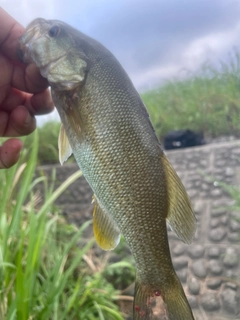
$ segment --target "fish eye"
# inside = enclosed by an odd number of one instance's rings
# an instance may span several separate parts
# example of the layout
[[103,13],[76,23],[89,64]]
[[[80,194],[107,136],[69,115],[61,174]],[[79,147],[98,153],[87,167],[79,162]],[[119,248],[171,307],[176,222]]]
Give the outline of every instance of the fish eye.
[[51,37],[55,37],[59,34],[60,30],[60,27],[56,25],[52,26],[48,32],[49,36]]

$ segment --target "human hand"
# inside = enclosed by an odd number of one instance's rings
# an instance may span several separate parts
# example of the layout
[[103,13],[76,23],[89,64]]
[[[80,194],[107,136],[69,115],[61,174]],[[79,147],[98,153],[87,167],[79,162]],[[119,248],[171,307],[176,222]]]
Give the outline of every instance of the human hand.
[[[0,7],[0,137],[15,137],[30,134],[36,127],[36,121],[34,116],[48,113],[53,110],[53,104],[46,79],[41,76],[34,64],[30,64],[26,66],[21,62],[17,55],[17,51],[19,44],[18,40],[24,31],[24,28],[10,16]],[[8,139],[0,148],[0,169],[5,168],[9,168],[17,162],[23,143],[18,139]]]

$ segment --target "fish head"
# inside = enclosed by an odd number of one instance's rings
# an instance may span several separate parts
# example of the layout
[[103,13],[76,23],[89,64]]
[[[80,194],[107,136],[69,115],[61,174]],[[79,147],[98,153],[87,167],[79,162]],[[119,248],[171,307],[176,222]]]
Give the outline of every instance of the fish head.
[[87,58],[83,51],[79,49],[78,38],[75,36],[76,30],[61,21],[53,20],[45,20],[41,18],[37,18],[28,25],[24,33],[20,39],[19,55],[21,59],[25,64],[34,63],[39,69],[42,76],[48,79],[49,84],[56,90],[71,90],[75,88],[84,81],[86,75],[87,65]]

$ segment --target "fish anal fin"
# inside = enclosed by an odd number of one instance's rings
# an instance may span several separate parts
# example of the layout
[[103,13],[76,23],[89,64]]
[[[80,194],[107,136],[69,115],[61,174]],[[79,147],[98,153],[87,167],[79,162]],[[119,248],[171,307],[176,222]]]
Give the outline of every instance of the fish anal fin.
[[61,164],[62,165],[69,157],[72,153],[72,149],[70,145],[69,141],[67,137],[65,129],[63,125],[64,124],[61,124],[58,141],[59,155],[59,160]]
[[93,228],[95,239],[101,249],[105,250],[113,250],[118,244],[120,240],[120,232],[112,218],[106,213],[100,205],[95,196],[94,199],[95,205],[93,213],[94,218],[93,223]]
[[196,229],[196,220],[190,200],[184,187],[180,179],[172,166],[166,156],[162,153],[162,158],[161,160],[164,167],[166,178],[168,194],[168,213],[166,219],[172,229],[183,242],[187,243],[191,243],[193,239]]

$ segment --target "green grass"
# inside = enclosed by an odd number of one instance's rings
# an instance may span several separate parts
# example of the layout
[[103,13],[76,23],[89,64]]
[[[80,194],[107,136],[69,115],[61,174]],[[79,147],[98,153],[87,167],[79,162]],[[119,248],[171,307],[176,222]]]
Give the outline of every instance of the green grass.
[[[76,172],[53,192],[53,184],[49,185],[45,178],[41,177],[33,179],[36,163],[38,148],[37,131],[34,135],[32,146],[28,151],[24,151],[19,164],[8,170],[0,170],[1,189],[0,194],[0,319],[11,320],[27,320],[31,319],[54,320],[78,319],[89,320],[120,320],[124,319],[119,311],[116,303],[119,292],[102,276],[108,267],[108,263],[98,269],[91,257],[93,240],[82,246],[81,235],[83,231],[91,222],[87,222],[79,229],[66,223],[64,219],[59,216],[54,204],[55,199],[73,182],[81,176],[80,171]],[[45,193],[42,205],[39,205],[38,196],[32,192],[40,181],[45,182]],[[23,161],[28,158],[27,162]]]
[[204,65],[198,73],[189,75],[186,79],[180,80],[176,79],[168,82],[160,88],[142,94],[142,97],[148,109],[152,121],[158,136],[162,137],[171,130],[190,129],[201,132],[208,136],[214,137],[222,135],[233,135],[240,136],[240,54],[237,52],[233,52],[227,63],[222,62],[216,67],[209,65]]
[[[58,137],[60,129],[60,123],[55,121],[49,121],[51,122],[46,122],[43,126],[38,128],[39,144],[39,146],[37,154],[37,163],[43,165],[45,165],[53,163],[59,163],[58,156]],[[26,148],[30,147],[32,143],[32,135],[26,137],[24,143]]]

